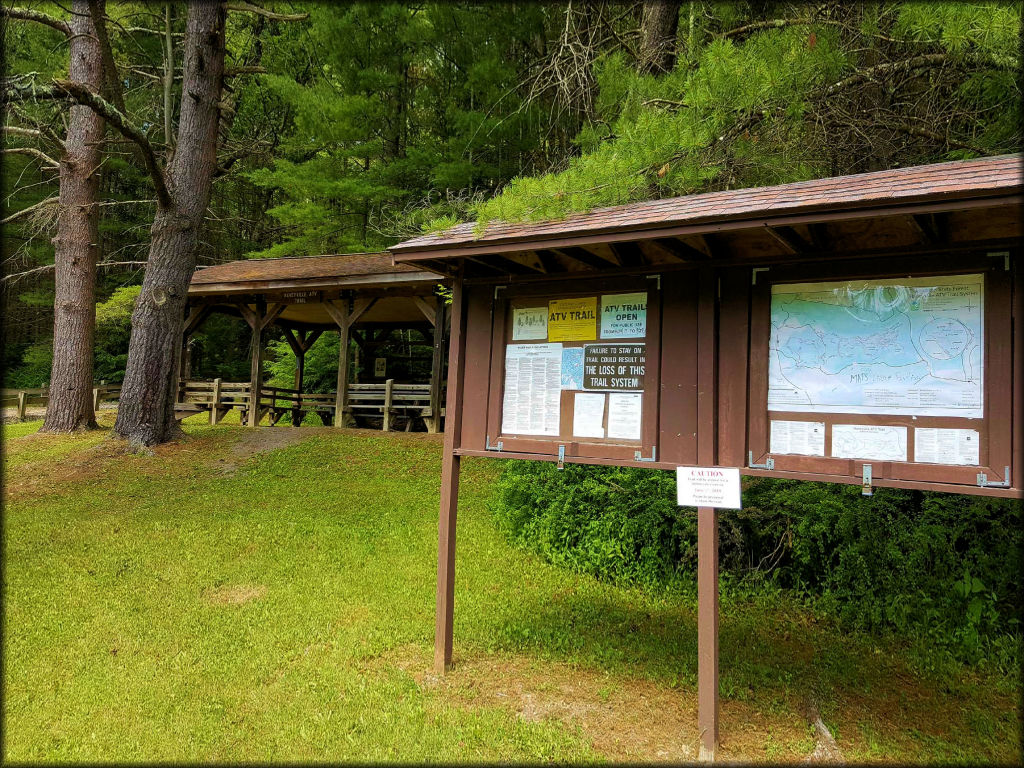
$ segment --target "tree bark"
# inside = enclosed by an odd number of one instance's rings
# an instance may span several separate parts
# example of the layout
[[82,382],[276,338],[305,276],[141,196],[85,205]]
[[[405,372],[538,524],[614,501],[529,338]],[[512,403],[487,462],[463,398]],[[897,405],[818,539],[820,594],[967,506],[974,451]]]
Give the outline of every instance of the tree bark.
[[644,0],[643,4],[641,24],[641,40],[639,54],[639,68],[641,72],[649,74],[661,74],[669,72],[676,64],[676,40],[681,0]]
[[[98,246],[98,191],[101,148],[104,132],[104,119],[87,106],[71,106],[64,152],[60,161],[59,208],[55,246],[55,289],[53,357],[50,381],[50,395],[42,432],[66,432],[97,427],[92,396],[96,269]],[[100,89],[103,83],[102,53],[86,0],[75,0],[70,24],[69,77]]]
[[147,446],[171,440],[181,431],[174,417],[179,358],[188,287],[195,267],[195,251],[203,216],[209,202],[212,180],[216,167],[218,104],[222,93],[225,51],[225,6],[223,2],[198,2],[189,4],[185,36],[182,96],[175,153],[166,173],[171,205],[159,205],[151,231],[151,245],[142,290],[134,308],[127,368],[114,432],[137,446]]

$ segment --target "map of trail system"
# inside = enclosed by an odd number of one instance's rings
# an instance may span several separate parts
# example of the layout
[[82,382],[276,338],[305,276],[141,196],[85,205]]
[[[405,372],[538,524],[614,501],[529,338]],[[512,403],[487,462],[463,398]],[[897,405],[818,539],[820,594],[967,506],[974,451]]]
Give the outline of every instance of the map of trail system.
[[775,411],[894,414],[983,418],[983,274],[959,276],[777,285],[772,286],[768,410]]

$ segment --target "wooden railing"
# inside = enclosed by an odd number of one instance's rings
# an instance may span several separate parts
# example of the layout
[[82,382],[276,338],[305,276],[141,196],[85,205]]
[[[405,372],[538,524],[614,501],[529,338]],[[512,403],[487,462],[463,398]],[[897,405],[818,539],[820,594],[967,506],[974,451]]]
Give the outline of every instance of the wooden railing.
[[[430,432],[439,430],[439,419],[435,419],[430,404],[430,384],[402,384],[389,380],[381,383],[350,384],[346,409],[353,417],[381,417],[381,430],[390,431],[398,418],[404,421],[406,430],[411,429],[415,419],[422,419]],[[205,412],[210,414],[210,424],[216,424],[232,409],[239,409],[241,422],[246,424],[250,402],[250,382],[232,382],[215,379],[211,381],[189,380],[179,385],[175,413],[178,418]],[[304,393],[283,387],[263,386],[260,391],[259,408],[259,422],[267,415],[271,424],[276,424],[285,413],[290,413],[293,426],[299,426],[307,413],[317,413],[326,426],[335,422],[336,393]],[[27,406],[49,403],[49,388],[0,389],[0,407],[16,407],[18,420],[25,421]],[[122,385],[100,384],[93,388],[93,406],[98,409],[102,401],[119,399]],[[439,416],[444,416],[443,405]]]
[[190,380],[179,384],[178,398],[175,407],[175,414],[179,418],[202,412],[210,412],[210,424],[217,424],[231,408],[240,408],[244,414],[249,404],[250,386],[249,382],[225,382],[219,378],[212,381],[198,381]]
[[[49,388],[30,388],[20,389],[12,388],[0,390],[0,408],[15,407],[17,412],[17,417],[20,421],[24,421],[26,417],[26,410],[29,405],[47,405],[49,400]],[[105,400],[119,399],[121,389],[121,384],[109,385],[102,383],[93,387],[93,405],[94,411],[99,409],[100,403]]]

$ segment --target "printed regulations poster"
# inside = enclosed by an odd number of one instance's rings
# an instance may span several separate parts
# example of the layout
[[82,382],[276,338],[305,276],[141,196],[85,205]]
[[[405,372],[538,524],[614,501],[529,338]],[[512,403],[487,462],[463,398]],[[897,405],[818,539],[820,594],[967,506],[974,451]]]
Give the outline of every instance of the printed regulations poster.
[[788,421],[770,420],[770,443],[769,452],[773,454],[790,454],[816,456],[825,456],[825,422]]
[[536,344],[510,344],[506,346],[504,391],[502,418],[502,432],[509,434],[558,436],[560,424],[561,372],[562,345],[558,343]]
[[774,411],[937,416],[983,418],[984,291],[983,274],[936,277],[772,285],[768,409]]
[[980,436],[978,431],[967,429],[943,428],[914,428],[914,462],[978,466],[980,459]]

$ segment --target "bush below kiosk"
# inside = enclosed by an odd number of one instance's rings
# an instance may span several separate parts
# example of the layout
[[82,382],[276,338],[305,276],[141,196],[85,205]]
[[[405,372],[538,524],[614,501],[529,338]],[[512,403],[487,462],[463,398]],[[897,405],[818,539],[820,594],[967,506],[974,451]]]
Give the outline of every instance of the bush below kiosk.
[[[843,627],[926,636],[965,661],[977,661],[992,644],[1019,634],[1021,553],[1024,549],[1024,516],[1020,501],[881,488],[871,497],[862,496],[858,486],[750,478],[744,480],[743,509],[719,511],[720,565],[724,585],[755,587],[767,581],[813,601],[816,609],[835,616]],[[509,538],[558,565],[615,583],[639,586],[651,591],[689,592],[696,581],[696,511],[676,506],[676,478],[668,472],[630,468],[568,465],[560,472],[548,463],[513,461],[506,463],[491,505],[497,522]]]

